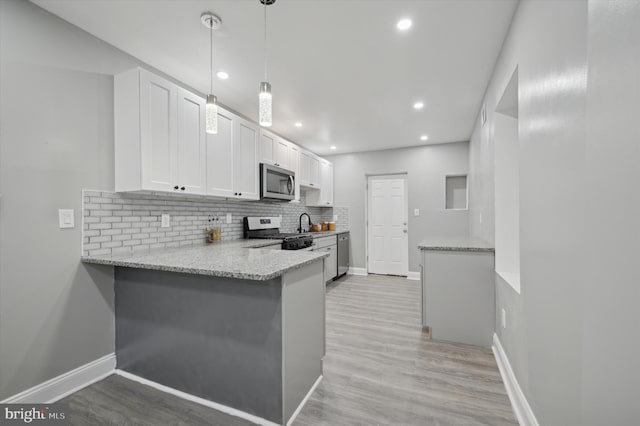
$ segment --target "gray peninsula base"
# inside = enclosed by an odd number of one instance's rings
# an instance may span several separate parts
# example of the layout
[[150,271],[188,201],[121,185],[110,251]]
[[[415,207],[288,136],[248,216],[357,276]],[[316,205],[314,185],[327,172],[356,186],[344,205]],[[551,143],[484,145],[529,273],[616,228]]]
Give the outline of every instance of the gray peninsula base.
[[257,281],[122,267],[115,267],[116,351],[118,369],[172,388],[281,424],[287,422],[322,373],[322,360],[325,349],[325,291],[323,275],[323,261],[319,260],[267,281]]

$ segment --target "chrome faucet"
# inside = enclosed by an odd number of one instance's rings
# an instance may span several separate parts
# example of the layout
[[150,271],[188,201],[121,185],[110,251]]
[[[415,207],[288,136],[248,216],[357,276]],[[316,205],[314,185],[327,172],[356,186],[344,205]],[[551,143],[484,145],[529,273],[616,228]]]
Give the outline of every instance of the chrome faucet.
[[304,212],[306,213],[302,213],[299,218],[299,225],[298,232],[301,233],[303,232],[302,223],[302,217],[306,215],[308,219],[308,224],[310,228],[311,224],[311,219],[308,213]]

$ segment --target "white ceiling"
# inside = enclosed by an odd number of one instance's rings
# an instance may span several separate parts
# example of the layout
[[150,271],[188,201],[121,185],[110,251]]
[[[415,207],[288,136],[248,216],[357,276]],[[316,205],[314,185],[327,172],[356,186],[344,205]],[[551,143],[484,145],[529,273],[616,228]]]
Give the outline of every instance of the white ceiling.
[[[485,90],[517,4],[516,0],[279,0],[268,8],[269,38],[269,79],[273,88],[275,132],[319,154],[339,153],[421,145],[420,135],[428,134],[430,143],[444,143],[468,140]],[[215,80],[214,92],[221,103],[256,121],[258,84],[263,78],[263,6],[256,0],[31,0],[38,5],[203,93],[209,92],[209,32],[200,22],[201,12],[212,11],[223,19],[223,27],[214,34],[214,70],[226,70],[231,75],[227,81]],[[414,27],[403,34],[396,29],[396,22],[403,17],[412,18]],[[419,112],[412,107],[415,100],[423,100],[426,106]],[[304,123],[302,128],[293,127],[296,120]],[[336,145],[338,150],[330,151],[329,145]]]

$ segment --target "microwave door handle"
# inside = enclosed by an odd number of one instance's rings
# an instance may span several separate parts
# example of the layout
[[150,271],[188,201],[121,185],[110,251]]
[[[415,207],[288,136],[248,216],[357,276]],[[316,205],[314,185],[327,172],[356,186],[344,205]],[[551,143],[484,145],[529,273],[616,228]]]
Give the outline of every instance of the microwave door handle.
[[289,195],[293,195],[294,193],[295,184],[294,183],[294,177],[290,175],[288,185]]

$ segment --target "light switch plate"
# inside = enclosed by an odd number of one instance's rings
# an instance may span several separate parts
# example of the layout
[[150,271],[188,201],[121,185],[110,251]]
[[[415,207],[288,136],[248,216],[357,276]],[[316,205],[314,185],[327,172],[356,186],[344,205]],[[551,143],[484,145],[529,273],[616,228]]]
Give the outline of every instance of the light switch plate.
[[227,213],[226,216],[226,222],[227,224],[231,224],[232,222],[232,215],[231,213]]
[[414,216],[419,216],[420,214],[420,210],[418,209],[414,209]]
[[59,229],[74,228],[75,226],[74,209],[59,209]]
[[168,214],[162,214],[161,219],[161,226],[162,228],[166,228],[170,227],[170,215]]

